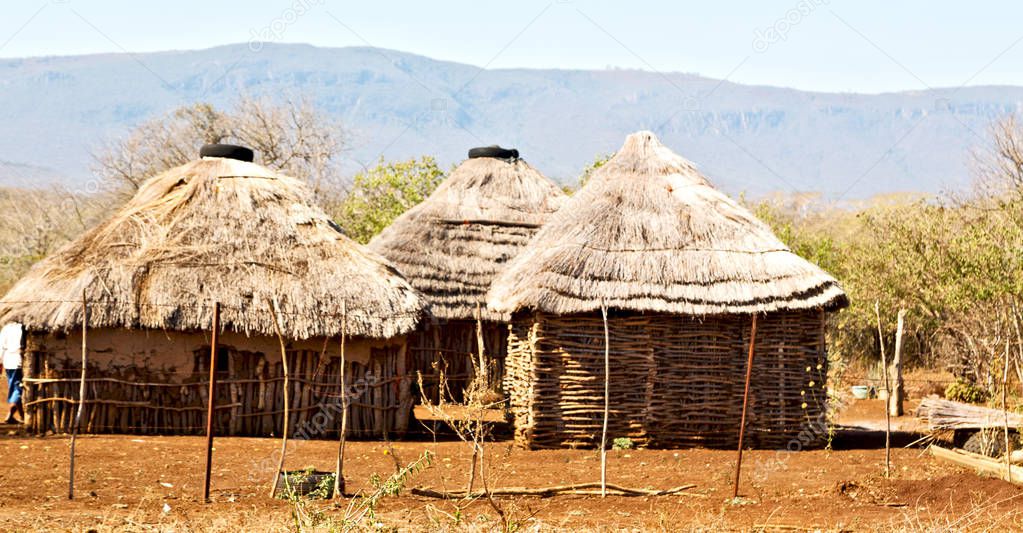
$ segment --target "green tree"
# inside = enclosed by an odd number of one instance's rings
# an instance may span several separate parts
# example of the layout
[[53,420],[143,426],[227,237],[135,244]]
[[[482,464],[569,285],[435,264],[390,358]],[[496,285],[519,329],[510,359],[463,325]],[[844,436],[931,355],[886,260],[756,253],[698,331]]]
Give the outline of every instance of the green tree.
[[594,172],[606,164],[614,155],[614,153],[606,153],[604,154],[597,154],[592,162],[588,163],[583,169],[581,173],[576,186],[568,185],[563,185],[563,191],[567,194],[571,194],[585,186]]
[[357,174],[354,178],[351,192],[340,205],[337,216],[339,224],[350,237],[361,243],[366,243],[403,213],[429,196],[443,180],[444,173],[431,156],[424,156],[403,161],[387,162],[381,158],[377,166]]

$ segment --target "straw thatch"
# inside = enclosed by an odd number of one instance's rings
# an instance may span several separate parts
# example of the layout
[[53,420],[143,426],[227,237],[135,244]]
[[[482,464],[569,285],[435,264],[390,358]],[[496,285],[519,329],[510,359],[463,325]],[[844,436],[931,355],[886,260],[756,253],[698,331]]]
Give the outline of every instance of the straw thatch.
[[609,308],[695,315],[762,312],[844,306],[847,298],[834,278],[791,252],[765,225],[739,204],[714,188],[693,164],[662,145],[650,131],[631,134],[619,152],[593,175],[589,183],[571,198],[495,281],[487,301],[496,312],[511,312],[527,308],[558,314],[597,311],[603,301]]
[[248,334],[273,335],[275,331],[269,307],[275,297],[279,302],[284,336],[295,339],[337,335],[341,328],[340,310],[346,305],[348,335],[384,338],[406,333],[415,327],[426,304],[418,294],[384,259],[347,238],[323,211],[311,206],[309,193],[301,182],[255,164],[224,158],[204,158],[162,173],[146,182],[132,199],[112,217],[34,266],[0,302],[0,321],[16,320],[35,330],[67,330],[81,325],[81,297],[83,288],[91,305],[90,327],[154,328],[185,331],[210,328],[213,300],[223,304],[221,320],[224,328]]
[[471,158],[459,165],[428,199],[405,213],[373,240],[369,246],[389,259],[430,302],[433,316],[446,319],[474,319],[477,306],[481,306],[484,320],[504,320],[506,315],[486,309],[483,304],[485,295],[494,277],[527,243],[537,230],[564,202],[565,194],[525,161],[490,158]]

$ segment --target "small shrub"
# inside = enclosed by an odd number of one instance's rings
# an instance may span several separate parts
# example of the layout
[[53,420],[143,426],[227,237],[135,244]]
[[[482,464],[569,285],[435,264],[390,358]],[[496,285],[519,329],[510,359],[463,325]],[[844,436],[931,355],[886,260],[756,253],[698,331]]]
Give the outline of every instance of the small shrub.
[[959,379],[949,385],[945,390],[945,398],[949,400],[975,404],[982,403],[987,400],[988,396],[987,392],[982,388],[974,384]]
[[[332,473],[320,476],[314,467],[310,466],[302,470],[290,471],[283,476],[284,487],[282,491],[277,494],[277,498],[291,500],[296,498],[319,499],[329,499],[333,494],[335,474]],[[318,477],[319,478],[312,490],[300,489],[299,485],[306,484]]]
[[626,437],[620,437],[614,439],[612,448],[615,450],[630,450],[634,448],[634,443],[630,438]]

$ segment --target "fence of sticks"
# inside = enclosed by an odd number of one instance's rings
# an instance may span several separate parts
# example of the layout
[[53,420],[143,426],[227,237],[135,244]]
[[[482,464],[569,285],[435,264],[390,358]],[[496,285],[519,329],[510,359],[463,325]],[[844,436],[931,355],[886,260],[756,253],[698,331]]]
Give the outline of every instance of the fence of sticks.
[[[607,439],[628,438],[636,445],[658,447],[735,447],[739,434],[736,428],[742,412],[747,355],[750,343],[750,316],[725,315],[700,318],[660,314],[617,313],[608,318],[611,357]],[[604,407],[605,363],[604,324],[600,314],[561,316],[539,313],[517,317],[511,327],[504,385],[515,420],[516,442],[529,448],[596,447],[600,443]],[[752,371],[746,442],[753,446],[783,448],[797,440],[801,446],[817,446],[826,436],[826,388],[827,361],[824,338],[825,313],[817,310],[763,314],[757,331]]]
[[[139,371],[103,368],[97,364],[89,364],[86,376],[86,395],[81,430],[88,433],[202,434],[205,428],[209,381],[205,373],[197,373],[181,383],[144,381],[158,376]],[[280,361],[267,364],[261,354],[231,353],[233,368],[217,380],[214,425],[218,435],[267,436],[282,434],[284,386],[283,365]],[[367,438],[400,435],[407,430],[413,397],[409,389],[412,377],[399,371],[400,348],[375,349],[371,364],[347,363],[345,384],[355,397],[349,404],[348,436]],[[26,429],[34,433],[70,432],[78,402],[80,364],[69,360],[53,361],[45,352],[29,351],[25,368],[30,377],[24,379],[25,406],[29,414]],[[310,350],[288,350],[289,367],[293,369],[289,381],[290,408],[289,432],[294,434],[308,428],[319,413],[329,414],[327,425],[316,424],[316,436],[336,436],[339,426],[338,407],[342,389],[340,381],[340,361],[334,359],[318,370],[321,354]]]
[[[324,349],[309,349],[284,340],[288,377],[276,339],[264,339],[261,347],[246,346],[244,338],[219,345],[213,362],[207,333],[195,333],[199,346],[183,357],[180,344],[169,343],[166,338],[188,337],[189,333],[160,332],[145,338],[152,347],[144,357],[122,353],[93,339],[101,338],[101,330],[91,330],[83,386],[82,361],[72,350],[55,350],[55,338],[68,345],[74,332],[28,332],[24,357],[24,402],[28,432],[72,432],[79,405],[82,410],[79,430],[89,433],[168,434],[203,434],[206,428],[211,366],[214,370],[213,430],[220,435],[269,436],[282,434],[286,418],[289,433],[306,437],[335,438],[341,427],[341,398],[347,390],[346,435],[357,438],[398,437],[408,429],[414,398],[411,388],[416,378],[407,365],[407,341],[404,337],[363,349],[369,357],[346,359],[342,385],[342,359],[337,356],[337,339],[316,340]],[[128,338],[146,333],[127,329],[107,331],[107,337]],[[189,371],[168,372],[161,364],[171,359]],[[285,418],[285,396],[290,416]],[[328,342],[334,354],[328,355]]]

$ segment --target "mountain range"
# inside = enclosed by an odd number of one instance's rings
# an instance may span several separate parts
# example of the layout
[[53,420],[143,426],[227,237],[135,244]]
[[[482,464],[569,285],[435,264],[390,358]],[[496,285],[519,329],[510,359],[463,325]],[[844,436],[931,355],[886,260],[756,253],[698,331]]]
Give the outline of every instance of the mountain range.
[[668,146],[696,163],[714,183],[729,193],[820,192],[833,199],[854,199],[898,191],[934,192],[964,187],[970,180],[971,152],[986,146],[990,122],[1023,106],[1023,86],[982,86],[874,94],[826,93],[741,84],[689,74],[615,69],[593,70],[488,69],[371,47],[321,48],[304,44],[229,45],[202,50],[0,59],[0,179],[7,185],[57,181],[76,187],[88,187],[93,153],[143,121],[183,105],[203,100],[226,107],[241,94],[305,96],[344,125],[349,144],[343,159],[346,172],[353,172],[380,159],[432,155],[445,165],[460,161],[472,146],[495,144],[519,149],[523,157],[554,180],[570,184],[596,155],[614,152],[629,132],[651,129]]

